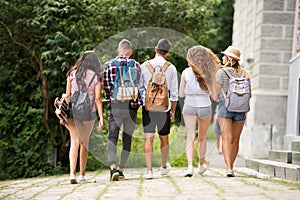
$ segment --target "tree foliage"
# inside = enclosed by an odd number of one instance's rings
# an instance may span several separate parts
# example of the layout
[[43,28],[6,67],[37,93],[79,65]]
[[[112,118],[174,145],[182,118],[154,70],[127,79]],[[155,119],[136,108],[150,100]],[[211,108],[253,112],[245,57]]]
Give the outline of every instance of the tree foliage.
[[[58,159],[64,167],[68,162],[68,134],[64,127],[59,125],[54,113],[53,102],[56,96],[60,96],[65,90],[66,78],[66,70],[73,65],[83,51],[93,49],[101,42],[118,33],[138,27],[161,27],[178,31],[189,36],[204,45],[214,45],[215,50],[219,46],[210,40],[216,36],[220,24],[216,18],[216,6],[220,5],[221,0],[193,0],[189,1],[181,0],[172,1],[150,0],[126,0],[122,1],[110,0],[17,0],[3,0],[0,4],[0,55],[1,59],[0,70],[0,88],[1,92],[0,105],[0,179],[23,177],[31,177],[39,175],[57,173],[47,159],[53,149],[58,148]],[[134,53],[134,58],[141,62],[152,52],[145,50]],[[185,60],[172,55],[171,61],[179,66],[179,72],[186,66]]]

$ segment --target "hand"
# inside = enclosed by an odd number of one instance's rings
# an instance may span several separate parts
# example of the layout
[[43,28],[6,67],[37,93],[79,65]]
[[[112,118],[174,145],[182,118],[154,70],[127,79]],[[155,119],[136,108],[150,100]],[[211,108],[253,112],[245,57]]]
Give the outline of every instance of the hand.
[[62,125],[66,125],[66,122],[64,120],[60,120],[60,124]]
[[170,117],[171,121],[175,119],[175,112],[170,112]]
[[102,130],[104,126],[103,119],[101,116],[100,118],[97,129],[99,132]]

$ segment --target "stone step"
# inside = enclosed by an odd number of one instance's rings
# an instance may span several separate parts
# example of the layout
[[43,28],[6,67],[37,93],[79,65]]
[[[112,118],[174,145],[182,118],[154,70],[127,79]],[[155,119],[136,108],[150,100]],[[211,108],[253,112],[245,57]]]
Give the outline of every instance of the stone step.
[[295,141],[291,142],[291,145],[292,151],[300,152],[300,141]]
[[300,152],[293,152],[292,155],[292,164],[299,165],[300,165]]
[[247,159],[245,160],[246,164],[246,167],[261,173],[266,174],[272,177],[275,177],[288,180],[300,182],[300,165],[291,164],[280,162],[270,160],[262,159]]
[[269,153],[269,159],[275,161],[286,163],[292,163],[292,151],[284,150],[270,150]]

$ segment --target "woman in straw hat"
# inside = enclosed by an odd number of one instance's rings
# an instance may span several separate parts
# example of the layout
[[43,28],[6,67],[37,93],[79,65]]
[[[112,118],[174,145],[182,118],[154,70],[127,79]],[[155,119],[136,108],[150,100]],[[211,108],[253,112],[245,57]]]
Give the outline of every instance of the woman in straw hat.
[[[221,129],[222,135],[222,150],[226,166],[226,170],[225,175],[228,177],[234,177],[233,165],[238,153],[239,147],[239,141],[242,130],[245,122],[246,116],[245,112],[240,113],[236,112],[230,112],[226,110],[225,104],[225,100],[224,91],[227,91],[229,87],[229,77],[223,69],[218,69],[216,79],[217,82],[216,87],[217,93],[219,96],[218,121]],[[223,53],[222,61],[226,69],[231,75],[239,77],[243,76],[248,79],[250,84],[250,77],[248,72],[240,66],[239,62],[240,58],[240,50],[233,46],[229,46]]]
[[206,134],[209,126],[212,113],[210,96],[216,100],[217,98],[216,92],[211,90],[215,89],[215,76],[216,72],[220,66],[220,62],[217,56],[210,50],[200,45],[194,46],[188,50],[187,55],[188,68],[184,70],[181,77],[181,81],[179,93],[179,97],[185,97],[184,105],[182,112],[185,124],[187,134],[186,145],[186,153],[188,164],[188,168],[184,177],[189,177],[193,176],[194,141],[196,133],[196,124],[198,121],[198,165],[197,174],[202,175],[206,170],[206,166],[204,162],[206,151]]

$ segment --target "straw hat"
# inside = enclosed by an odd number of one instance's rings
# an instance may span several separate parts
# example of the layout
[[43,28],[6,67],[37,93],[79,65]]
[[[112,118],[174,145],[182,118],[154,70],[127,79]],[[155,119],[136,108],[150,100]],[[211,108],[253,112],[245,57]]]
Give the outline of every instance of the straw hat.
[[240,50],[235,47],[231,46],[229,46],[226,50],[221,52],[222,53],[230,57],[239,61],[240,59]]

